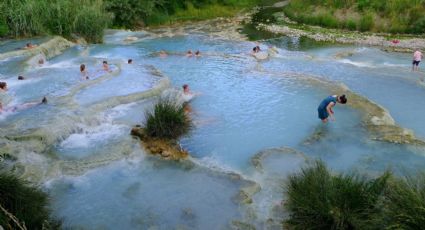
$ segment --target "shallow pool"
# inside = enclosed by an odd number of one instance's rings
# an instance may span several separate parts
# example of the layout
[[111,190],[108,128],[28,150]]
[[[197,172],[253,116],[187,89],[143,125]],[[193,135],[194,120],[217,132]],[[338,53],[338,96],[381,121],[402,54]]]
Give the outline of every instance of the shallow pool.
[[[230,40],[199,32],[176,36],[156,36],[155,32],[108,31],[103,45],[76,46],[49,60],[42,66],[28,67],[26,58],[14,58],[0,61],[0,78],[8,83],[9,89],[7,93],[12,99],[6,107],[48,98],[48,103],[16,112],[0,114],[1,140],[19,156],[36,153],[41,157],[23,172],[27,175],[43,171],[38,177],[52,196],[53,215],[62,220],[65,228],[124,229],[168,229],[172,228],[193,229],[224,229],[241,225],[267,229],[276,215],[277,207],[283,198],[281,185],[289,173],[296,172],[309,161],[320,158],[335,170],[343,172],[356,171],[376,175],[389,168],[397,172],[420,169],[425,166],[425,151],[423,146],[390,143],[373,139],[371,132],[364,124],[364,113],[349,104],[335,106],[336,120],[324,126],[317,117],[317,107],[323,98],[333,93],[333,88],[324,85],[328,82],[337,85],[342,82],[352,91],[386,109],[400,127],[411,129],[419,139],[425,139],[425,120],[420,118],[425,114],[425,84],[421,83],[424,72],[414,73],[410,71],[410,54],[390,53],[371,47],[341,46],[302,47],[297,39],[274,39],[260,44],[262,49],[267,49],[267,45],[275,45],[279,54],[259,62],[248,53],[256,43]],[[144,97],[142,93],[151,90],[165,76],[170,79],[172,87],[180,89],[183,84],[189,84],[191,90],[199,94],[190,103],[195,127],[191,133],[180,140],[181,145],[190,152],[191,158],[184,162],[168,162],[147,155],[129,134],[131,127],[144,122],[144,112],[152,107],[157,98]],[[81,63],[86,64],[91,79],[82,79],[78,69]],[[184,52],[201,50],[201,57],[186,57]],[[110,64],[111,72],[101,70],[104,59]],[[170,54],[166,57],[158,57],[160,49]],[[0,48],[7,51],[11,45],[4,43]],[[26,76],[25,81],[17,81],[17,75]],[[133,64],[126,64],[131,57]]]

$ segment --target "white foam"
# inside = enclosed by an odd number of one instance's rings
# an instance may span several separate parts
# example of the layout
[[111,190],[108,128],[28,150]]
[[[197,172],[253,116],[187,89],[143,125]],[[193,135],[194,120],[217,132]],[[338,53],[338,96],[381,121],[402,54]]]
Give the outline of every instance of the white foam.
[[96,127],[84,126],[80,128],[84,131],[77,133],[72,134],[67,138],[61,142],[60,147],[65,148],[85,148],[92,147],[99,144],[114,138],[121,136],[127,132],[128,127],[123,125],[116,125],[109,123],[104,123]]
[[363,67],[374,68],[377,67],[373,65],[373,64],[365,62],[358,62],[352,61],[348,59],[342,59],[337,62],[339,62],[347,64],[349,64],[359,67]]
[[213,156],[206,156],[208,157],[198,158],[191,158],[190,157],[191,161],[200,166],[203,167],[210,169],[214,171],[225,173],[232,173],[237,174],[243,176],[243,174],[237,170],[229,166],[224,163],[219,161],[218,159]]

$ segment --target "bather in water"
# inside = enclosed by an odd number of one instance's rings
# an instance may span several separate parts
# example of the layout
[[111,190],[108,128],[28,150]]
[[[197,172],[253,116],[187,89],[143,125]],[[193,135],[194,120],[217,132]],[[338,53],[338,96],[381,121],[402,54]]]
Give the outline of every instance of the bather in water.
[[328,120],[329,115],[330,117],[330,119],[335,122],[334,113],[332,109],[336,104],[337,102],[342,104],[346,104],[347,100],[345,95],[337,96],[339,95],[331,95],[333,96],[329,96],[322,101],[318,108],[318,115],[319,119],[321,119],[323,123],[326,123]]

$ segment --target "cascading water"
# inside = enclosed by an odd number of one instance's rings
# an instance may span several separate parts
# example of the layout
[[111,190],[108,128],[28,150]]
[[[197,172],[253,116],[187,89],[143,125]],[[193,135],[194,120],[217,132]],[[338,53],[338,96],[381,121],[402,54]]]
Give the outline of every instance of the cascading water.
[[[260,228],[278,227],[285,214],[282,208],[282,184],[289,173],[295,172],[311,159],[320,158],[337,171],[360,170],[374,174],[391,167],[395,170],[413,170],[425,167],[425,119],[420,119],[425,112],[425,101],[418,99],[425,97],[425,89],[420,80],[422,73],[410,73],[410,55],[383,52],[376,48],[343,46],[334,46],[304,49],[300,43],[296,46],[299,50],[287,49],[288,39],[273,39],[259,45],[266,50],[266,44],[276,46],[277,53],[262,62],[249,55],[254,43],[223,38],[223,32],[191,28],[174,36],[172,30],[146,32],[108,31],[103,45],[75,46],[64,50],[62,54],[48,58],[43,65],[28,65],[31,56],[9,57],[0,60],[0,79],[8,83],[10,100],[7,107],[48,97],[48,103],[16,112],[8,112],[0,114],[0,150],[17,158],[5,161],[18,173],[36,183],[41,183],[52,196],[52,208],[54,216],[62,220],[65,228],[102,229],[168,229],[172,228],[193,229],[221,229],[230,227],[253,226]],[[191,103],[195,129],[179,143],[190,152],[191,158],[182,162],[168,162],[146,154],[129,134],[132,125],[143,123],[144,111],[152,107],[159,95],[170,86],[180,88],[184,84],[189,84],[191,89],[199,94]],[[346,105],[336,105],[336,121],[323,126],[317,116],[317,106],[323,98],[339,91],[356,93]],[[10,52],[27,41],[9,41],[0,44],[0,52]],[[78,69],[81,63],[86,64],[90,79],[82,79]],[[201,57],[186,57],[184,52],[201,50]],[[102,71],[102,60],[108,60],[112,72]],[[163,58],[158,55],[159,50],[165,50],[169,55]],[[378,122],[387,122],[386,129],[380,127]],[[17,80],[17,75],[24,75],[25,81]],[[48,38],[31,42],[48,42]],[[133,59],[133,64],[126,64],[129,58]]]

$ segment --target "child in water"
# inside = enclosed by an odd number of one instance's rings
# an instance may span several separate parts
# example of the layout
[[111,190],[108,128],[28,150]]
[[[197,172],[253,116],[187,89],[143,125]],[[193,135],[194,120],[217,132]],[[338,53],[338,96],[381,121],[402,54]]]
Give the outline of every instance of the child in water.
[[103,61],[102,66],[103,70],[108,72],[112,72],[112,70],[110,69],[108,64],[107,61]]
[[331,118],[331,120],[335,120],[334,116],[333,115],[334,113],[332,109],[336,104],[337,102],[342,104],[346,104],[347,100],[345,95],[337,96],[339,95],[331,95],[333,96],[329,96],[323,100],[320,104],[318,108],[318,115],[319,119],[321,119],[323,123],[326,123],[328,120],[329,115]]
[[80,71],[82,80],[87,80],[89,79],[88,72],[87,72],[85,64],[81,64],[80,67]]

